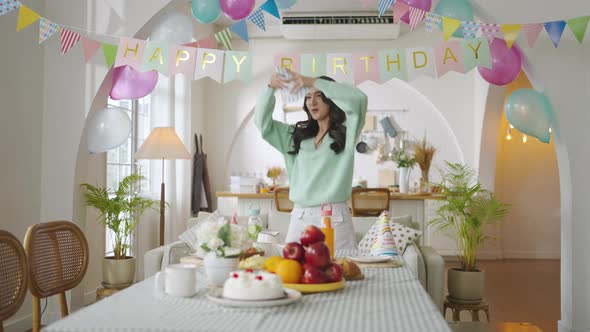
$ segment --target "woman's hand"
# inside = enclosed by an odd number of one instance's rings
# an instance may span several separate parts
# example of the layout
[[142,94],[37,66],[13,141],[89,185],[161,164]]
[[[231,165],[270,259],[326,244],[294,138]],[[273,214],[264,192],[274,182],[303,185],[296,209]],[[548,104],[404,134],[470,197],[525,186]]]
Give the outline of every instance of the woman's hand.
[[270,87],[276,89],[283,89],[287,87],[287,84],[293,79],[286,79],[280,74],[276,72],[274,73],[273,73],[270,79],[269,86]]
[[292,76],[291,81],[295,82],[294,83],[292,90],[293,94],[294,93],[298,92],[301,88],[308,88],[313,87],[315,82],[316,78],[315,78],[304,76],[300,74],[293,71],[289,70],[289,72]]

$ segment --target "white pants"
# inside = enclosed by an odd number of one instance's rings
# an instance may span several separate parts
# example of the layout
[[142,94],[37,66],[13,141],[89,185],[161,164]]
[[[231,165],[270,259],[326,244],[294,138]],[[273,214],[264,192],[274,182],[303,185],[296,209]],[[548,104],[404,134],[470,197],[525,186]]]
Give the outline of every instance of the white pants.
[[[346,203],[334,203],[332,206],[332,216],[331,220],[334,231],[334,242],[335,250],[344,249],[356,249],[356,240],[350,212]],[[300,242],[300,235],[306,226],[311,225],[322,227],[321,205],[312,207],[296,207],[292,210],[291,215],[290,223],[285,242]]]

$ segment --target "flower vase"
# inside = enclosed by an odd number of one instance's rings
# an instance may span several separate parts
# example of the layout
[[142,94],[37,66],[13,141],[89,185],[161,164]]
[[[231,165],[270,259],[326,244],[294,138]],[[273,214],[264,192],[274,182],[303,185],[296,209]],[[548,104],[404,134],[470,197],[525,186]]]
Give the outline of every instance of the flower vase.
[[427,170],[422,170],[422,176],[420,180],[420,192],[423,193],[429,193],[430,191],[429,171]]
[[399,170],[399,189],[400,193],[405,194],[407,194],[409,190],[409,182],[410,168],[406,167],[400,167]]
[[231,258],[219,257],[213,253],[210,253],[205,256],[204,261],[204,266],[207,277],[208,283],[211,286],[221,287],[229,276],[231,272],[237,269],[238,265],[238,258]]

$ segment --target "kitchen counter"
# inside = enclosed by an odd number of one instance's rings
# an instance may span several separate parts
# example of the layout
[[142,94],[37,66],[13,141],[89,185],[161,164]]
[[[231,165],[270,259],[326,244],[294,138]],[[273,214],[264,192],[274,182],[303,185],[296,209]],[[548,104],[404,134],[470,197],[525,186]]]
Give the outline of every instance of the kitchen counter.
[[[443,199],[445,196],[438,194],[410,194],[390,193],[390,200],[436,200]],[[253,193],[237,193],[225,191],[219,191],[215,193],[217,197],[232,197],[237,198],[260,199],[274,199],[274,193],[263,193],[259,194]]]

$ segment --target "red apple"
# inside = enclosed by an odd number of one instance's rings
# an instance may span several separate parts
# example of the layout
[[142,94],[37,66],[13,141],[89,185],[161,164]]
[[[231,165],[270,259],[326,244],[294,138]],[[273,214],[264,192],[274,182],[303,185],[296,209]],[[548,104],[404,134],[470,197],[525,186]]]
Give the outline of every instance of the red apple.
[[342,280],[343,274],[343,269],[339,264],[332,262],[326,267],[326,268],[324,272],[330,282],[338,282]]
[[305,284],[319,284],[328,282],[328,279],[324,273],[321,269],[315,266],[306,263],[303,267],[303,273],[301,281]]
[[283,257],[289,259],[295,260],[300,262],[304,262],[305,252],[303,247],[300,243],[294,242],[290,242],[285,245],[283,249]]
[[302,232],[300,236],[300,241],[303,246],[307,246],[317,242],[322,242],[325,240],[325,236],[321,229],[315,226],[311,225],[308,225]]
[[328,248],[324,242],[316,242],[305,248],[305,261],[310,264],[316,267],[322,268],[328,265],[331,261],[330,257],[330,253]]

